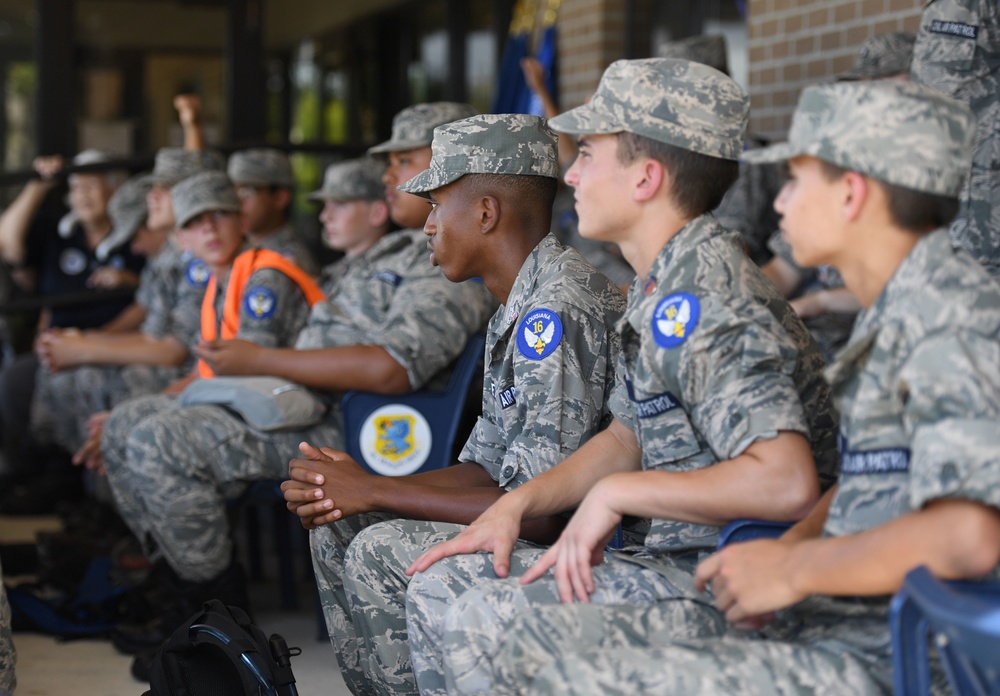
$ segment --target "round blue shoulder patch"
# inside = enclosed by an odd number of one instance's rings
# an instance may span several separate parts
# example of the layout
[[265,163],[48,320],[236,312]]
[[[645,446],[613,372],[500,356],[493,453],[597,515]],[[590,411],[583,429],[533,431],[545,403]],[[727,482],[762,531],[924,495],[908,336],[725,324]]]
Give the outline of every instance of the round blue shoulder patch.
[[677,347],[686,341],[698,323],[700,316],[700,303],[697,297],[689,293],[680,292],[671,294],[660,301],[655,308],[652,318],[652,329],[654,338],[658,346],[667,349]]
[[540,360],[551,354],[559,344],[563,335],[563,328],[560,318],[554,311],[544,308],[539,308],[526,314],[518,326],[517,333],[517,346],[522,356],[534,360]]
[[275,293],[271,288],[264,286],[255,286],[244,291],[244,305],[245,309],[250,316],[257,319],[265,319],[270,317],[275,313],[277,306],[277,299]]
[[200,259],[194,258],[188,264],[185,273],[187,279],[190,284],[196,287],[202,287],[207,285],[209,278],[211,274],[206,263]]

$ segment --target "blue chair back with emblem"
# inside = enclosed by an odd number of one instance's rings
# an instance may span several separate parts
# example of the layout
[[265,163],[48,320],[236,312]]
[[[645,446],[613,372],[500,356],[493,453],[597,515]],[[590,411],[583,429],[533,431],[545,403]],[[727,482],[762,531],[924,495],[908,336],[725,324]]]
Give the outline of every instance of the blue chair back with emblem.
[[960,696],[1000,695],[1000,583],[974,582],[943,582],[935,578],[925,566],[919,566],[906,576],[903,586],[891,600],[889,618],[892,646],[894,692],[897,696],[923,696],[931,693],[928,640],[932,639],[954,693]]
[[421,390],[401,395],[383,395],[354,390],[346,393],[341,402],[346,452],[369,472],[381,475],[407,475],[446,467],[452,463],[454,445],[471,385],[476,375],[481,375],[486,335],[478,334],[470,338],[456,362],[445,390],[440,392]]

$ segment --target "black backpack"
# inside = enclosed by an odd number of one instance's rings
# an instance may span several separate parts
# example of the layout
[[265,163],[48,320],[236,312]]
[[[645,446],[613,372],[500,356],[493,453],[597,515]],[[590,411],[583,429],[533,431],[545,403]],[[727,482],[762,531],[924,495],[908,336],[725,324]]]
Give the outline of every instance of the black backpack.
[[184,624],[177,629],[159,650],[152,664],[150,675],[150,689],[142,696],[298,696],[289,658],[300,653],[298,648],[288,648],[283,638],[274,633],[268,639],[260,628],[251,622],[247,614],[238,607],[224,605],[220,600],[210,600]]

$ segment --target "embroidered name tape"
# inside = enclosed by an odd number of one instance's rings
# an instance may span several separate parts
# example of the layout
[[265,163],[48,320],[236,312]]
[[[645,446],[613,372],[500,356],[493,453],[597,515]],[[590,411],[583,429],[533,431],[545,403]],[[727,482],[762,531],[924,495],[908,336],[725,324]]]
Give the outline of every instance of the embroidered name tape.
[[938,20],[933,20],[928,27],[928,31],[932,33],[942,34],[972,39],[977,39],[979,26],[950,21]]
[[661,394],[643,399],[637,399],[634,394],[633,385],[630,380],[626,380],[626,386],[630,400],[633,402],[636,415],[638,418],[643,419],[654,417],[680,407],[680,403],[672,393],[668,392],[664,392]]
[[888,448],[875,450],[859,451],[841,450],[841,474],[846,475],[881,474],[901,473],[909,471],[910,455],[910,450],[905,448]]
[[375,279],[393,286],[394,287],[398,287],[401,283],[403,279],[400,275],[392,271],[386,270],[373,272],[369,277],[371,279]]

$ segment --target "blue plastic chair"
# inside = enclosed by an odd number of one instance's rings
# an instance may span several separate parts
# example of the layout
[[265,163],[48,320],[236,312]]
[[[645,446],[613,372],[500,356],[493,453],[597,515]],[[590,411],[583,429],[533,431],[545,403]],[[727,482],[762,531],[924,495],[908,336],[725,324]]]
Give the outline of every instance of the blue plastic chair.
[[[452,463],[452,453],[471,384],[476,376],[481,375],[485,335],[478,334],[470,338],[456,362],[445,391],[439,392],[421,390],[407,394],[390,396],[355,390],[346,393],[341,401],[346,452],[372,473],[380,473],[367,464],[362,454],[360,431],[366,419],[377,409],[402,404],[418,411],[428,421],[432,440],[428,457],[418,471],[426,471],[445,467]],[[270,510],[275,549],[278,556],[281,602],[283,609],[292,610],[298,607],[295,565],[295,547],[307,548],[306,534],[293,516],[288,513],[280,488],[281,480],[255,481],[237,503],[245,512],[247,523],[249,575],[257,580],[263,576],[259,544],[260,524],[256,509],[262,506]],[[311,565],[306,572],[311,574]]]
[[771,539],[780,537],[785,531],[791,527],[791,523],[770,521],[754,519],[738,519],[732,521],[723,527],[719,534],[717,549],[721,549],[729,544],[759,539]]
[[[478,334],[471,337],[455,364],[450,378],[444,391],[420,390],[402,395],[384,395],[360,391],[347,391],[341,402],[346,452],[369,472],[382,475],[400,475],[418,473],[446,467],[452,464],[454,446],[470,388],[475,377],[482,375],[482,364],[486,335]],[[367,420],[378,410],[388,414],[401,410],[400,406],[418,411],[429,427],[430,438],[429,451],[419,467],[394,472],[373,458],[369,462],[362,441],[362,430]],[[428,444],[415,439],[404,444],[404,449],[428,448]],[[411,424],[402,427],[413,429]]]
[[1000,694],[1000,583],[944,582],[935,578],[925,566],[919,566],[906,576],[903,586],[891,600],[889,621],[892,640],[894,691],[897,696],[923,696],[930,693],[930,679],[928,641],[932,637],[952,688],[958,696],[980,696]]

